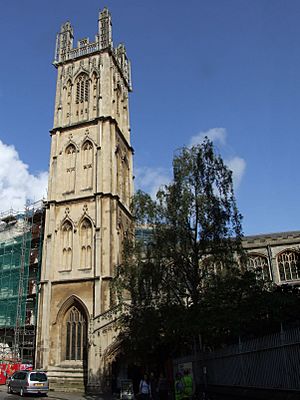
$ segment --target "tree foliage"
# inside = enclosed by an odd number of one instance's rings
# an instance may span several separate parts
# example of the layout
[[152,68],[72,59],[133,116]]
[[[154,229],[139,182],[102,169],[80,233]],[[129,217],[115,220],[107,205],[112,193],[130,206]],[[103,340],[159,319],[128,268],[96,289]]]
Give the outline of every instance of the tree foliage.
[[159,190],[155,201],[149,195],[140,191],[133,197],[132,210],[135,221],[135,235],[129,235],[125,241],[123,261],[117,268],[113,284],[121,302],[130,297],[129,311],[120,318],[120,336],[125,353],[140,357],[144,363],[146,358],[160,360],[169,355],[191,350],[201,335],[205,343],[212,346],[227,342],[240,335],[248,335],[266,326],[270,326],[270,320],[278,322],[275,315],[271,318],[273,303],[279,299],[271,296],[270,288],[252,272],[246,271],[245,263],[246,258],[242,248],[242,237],[241,216],[238,211],[234,194],[231,171],[227,168],[222,159],[215,151],[212,143],[206,138],[202,144],[191,148],[183,148],[175,156],[173,162],[173,181]]

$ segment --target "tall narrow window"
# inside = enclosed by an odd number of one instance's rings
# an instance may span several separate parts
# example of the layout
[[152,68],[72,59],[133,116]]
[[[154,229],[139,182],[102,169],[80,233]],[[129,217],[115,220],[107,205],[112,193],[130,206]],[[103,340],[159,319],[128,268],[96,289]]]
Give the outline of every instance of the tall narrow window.
[[72,83],[69,79],[65,87],[64,88],[64,94],[65,92],[63,115],[63,122],[64,124],[68,124],[70,121],[71,111],[71,107],[72,89]]
[[75,82],[75,105],[74,116],[75,120],[79,121],[86,120],[88,117],[88,111],[89,107],[88,106],[89,98],[90,84],[88,75],[84,73],[81,73],[77,78]]
[[80,264],[81,268],[91,268],[92,266],[92,226],[90,221],[86,218],[87,219],[84,219],[81,225],[80,233],[81,249],[81,262]]
[[279,270],[280,280],[283,281],[288,281],[293,280],[300,279],[300,272],[299,263],[300,261],[298,253],[294,251],[288,250],[278,255],[277,260]]
[[72,243],[73,239],[72,234],[73,236],[72,224],[68,221],[67,221],[63,224],[62,229],[62,266],[64,270],[70,270],[72,265]]
[[92,88],[92,100],[93,116],[95,117],[98,115],[97,110],[98,94],[97,96],[98,90],[98,78],[96,73],[93,73],[92,78],[92,84],[91,82]]
[[65,319],[64,329],[66,330],[65,343],[65,360],[79,361],[83,360],[85,345],[86,347],[86,321],[82,313],[74,305],[67,313]]
[[65,152],[66,166],[66,183],[65,187],[67,192],[73,192],[75,189],[75,177],[76,157],[76,150],[75,145],[71,144],[69,145],[68,145]]
[[120,84],[118,82],[117,86],[116,97],[116,111],[118,117],[120,114],[120,108],[121,98],[122,92]]
[[128,202],[129,194],[129,169],[127,157],[125,156],[123,160],[123,164],[122,185],[122,198],[123,202],[127,203]]
[[89,80],[87,75],[86,74],[82,74],[77,78],[76,85],[76,102],[77,104],[82,103],[85,101],[87,102],[89,97]]
[[262,255],[256,254],[250,254],[248,258],[248,268],[252,270],[256,273],[258,277],[260,277],[264,280],[271,280],[271,277],[269,265],[267,257]]
[[90,141],[86,141],[83,146],[82,149],[82,154],[83,174],[83,189],[92,188],[93,180],[93,146],[91,142]]
[[117,185],[117,187],[116,189],[119,196],[121,199],[122,191],[122,162],[121,155],[119,149],[117,149],[116,154],[117,173],[116,181]]

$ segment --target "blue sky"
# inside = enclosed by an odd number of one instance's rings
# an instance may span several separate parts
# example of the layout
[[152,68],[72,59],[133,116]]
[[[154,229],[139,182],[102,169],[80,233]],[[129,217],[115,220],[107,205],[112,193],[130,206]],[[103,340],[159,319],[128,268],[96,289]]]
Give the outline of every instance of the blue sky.
[[2,0],[0,11],[0,34],[2,38],[2,52],[0,73],[0,210],[20,207],[28,196],[37,200],[46,182],[50,147],[50,139],[48,131],[52,128],[56,73],[52,65],[56,34],[64,21],[71,20],[75,34],[75,40],[88,36],[92,41],[97,31],[98,11],[107,5],[112,14],[114,43],[124,42],[132,65],[133,91],[130,104],[132,136],[132,144],[135,150],[135,165],[136,185],[152,193],[157,185],[168,181],[171,174],[171,164],[174,151],[182,146],[197,142],[208,132],[227,163],[234,169],[236,193],[239,208],[244,217],[244,234],[253,234],[300,229],[299,213],[300,187],[299,182],[300,88],[300,2],[296,0],[162,0],[85,0],[50,0]]

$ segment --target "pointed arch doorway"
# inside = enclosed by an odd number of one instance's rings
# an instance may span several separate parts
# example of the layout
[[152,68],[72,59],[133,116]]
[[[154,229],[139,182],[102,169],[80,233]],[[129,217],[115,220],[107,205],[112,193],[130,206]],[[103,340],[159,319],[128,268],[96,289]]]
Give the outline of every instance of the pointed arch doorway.
[[87,387],[88,367],[88,313],[86,308],[80,299],[74,295],[67,299],[61,308],[59,314],[60,348],[60,363],[61,367],[65,367],[70,373],[82,373],[82,377],[78,379],[80,380],[85,388]]

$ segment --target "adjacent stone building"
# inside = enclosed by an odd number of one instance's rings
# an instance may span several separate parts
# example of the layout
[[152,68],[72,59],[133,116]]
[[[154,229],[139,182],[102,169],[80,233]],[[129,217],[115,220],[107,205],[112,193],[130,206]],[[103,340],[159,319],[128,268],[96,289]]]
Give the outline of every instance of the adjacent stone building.
[[133,149],[130,144],[128,97],[131,90],[130,67],[124,46],[113,47],[111,15],[105,8],[99,15],[98,32],[93,43],[87,38],[78,41],[77,47],[73,47],[73,28],[69,22],[64,23],[57,37],[55,65],[57,69],[57,80],[54,119],[54,126],[51,132],[51,144],[50,167],[39,303],[39,316],[37,336],[36,367],[47,370],[52,387],[103,391],[108,380],[103,379],[109,375],[108,359],[113,351],[112,343],[115,332],[109,318],[109,311],[114,303],[109,289],[114,267],[120,260],[123,236],[130,224],[129,201],[133,191],[132,166]]
[[300,278],[300,270],[299,266],[300,258],[300,231],[295,231],[291,232],[286,232],[248,236],[243,239],[243,248],[247,251],[249,268],[253,268],[259,272],[265,280],[269,280],[280,285],[298,285]]

